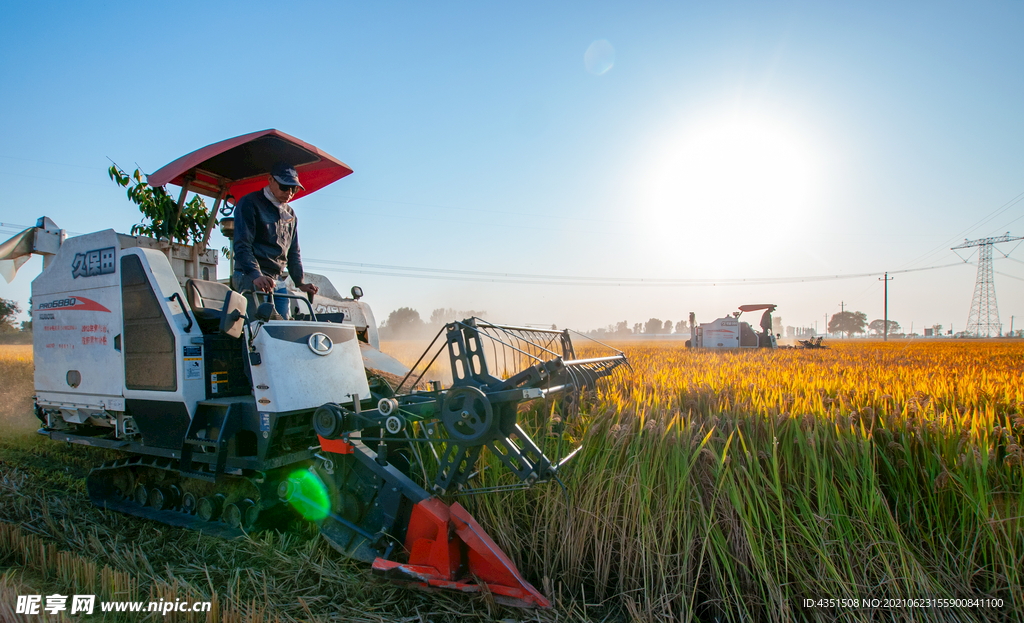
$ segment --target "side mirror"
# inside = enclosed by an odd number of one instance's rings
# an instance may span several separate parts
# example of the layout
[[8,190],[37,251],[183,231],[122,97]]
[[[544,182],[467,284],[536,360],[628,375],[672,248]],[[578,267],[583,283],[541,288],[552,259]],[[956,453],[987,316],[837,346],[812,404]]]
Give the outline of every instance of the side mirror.
[[220,332],[234,338],[240,337],[242,332],[247,304],[246,299],[240,294],[230,290],[224,300],[224,305],[222,310],[220,326]]
[[273,316],[276,310],[274,304],[270,302],[264,302],[258,306],[256,313],[256,320],[264,323],[269,321]]
[[363,292],[360,286],[353,286],[351,289],[351,294],[354,300],[359,300],[363,296]]

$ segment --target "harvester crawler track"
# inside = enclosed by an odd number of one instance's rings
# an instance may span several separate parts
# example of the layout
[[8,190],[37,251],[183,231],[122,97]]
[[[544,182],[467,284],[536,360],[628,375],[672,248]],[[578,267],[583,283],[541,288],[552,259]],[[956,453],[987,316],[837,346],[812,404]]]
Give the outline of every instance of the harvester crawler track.
[[199,530],[225,538],[234,538],[246,532],[276,525],[282,513],[288,511],[277,496],[277,488],[285,476],[285,469],[269,472],[253,472],[246,475],[223,474],[214,482],[184,477],[179,470],[179,461],[139,456],[107,462],[92,470],[87,479],[87,489],[90,499],[96,506],[175,526]]

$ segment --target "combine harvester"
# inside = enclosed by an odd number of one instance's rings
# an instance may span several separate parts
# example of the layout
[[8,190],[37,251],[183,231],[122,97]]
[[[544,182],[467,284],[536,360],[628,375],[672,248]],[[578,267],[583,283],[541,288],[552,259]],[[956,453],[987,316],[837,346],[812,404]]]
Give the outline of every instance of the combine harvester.
[[[691,330],[691,339],[686,342],[687,347],[719,349],[754,348],[778,348],[777,337],[773,332],[771,313],[778,307],[774,304],[751,304],[739,306],[739,311],[708,323],[696,325],[694,312],[690,312],[689,319]],[[756,333],[749,323],[739,320],[743,312],[751,312],[764,310],[760,322],[761,331]]]
[[[206,248],[218,214],[230,215],[230,200],[262,187],[274,163],[294,163],[309,194],[351,173],[351,169],[319,149],[273,129],[219,142],[182,157],[149,176],[151,186],[180,185],[179,211],[189,191],[215,199],[202,243],[192,246],[107,230],[70,238],[47,218],[0,246],[0,264],[9,278],[32,253],[44,255],[43,272],[32,282],[36,407],[42,433],[53,440],[122,451],[124,457],[93,469],[87,480],[88,495],[96,506],[228,537],[255,529],[280,527],[298,515],[317,523],[322,535],[340,552],[368,563],[387,578],[416,587],[488,593],[504,603],[529,607],[551,606],[460,504],[447,504],[437,495],[484,492],[472,487],[482,452],[488,448],[515,478],[499,488],[520,488],[555,480],[575,451],[564,453],[561,434],[552,457],[519,425],[518,406],[529,400],[564,397],[563,408],[575,406],[580,391],[627,362],[621,352],[586,360],[577,359],[569,332],[499,325],[472,318],[446,325],[412,371],[380,351],[373,315],[357,286],[346,299],[323,276],[310,276],[321,289],[315,300],[288,294],[304,312],[295,320],[272,320],[273,302],[264,302],[251,318],[243,295],[216,281],[217,252]],[[445,352],[451,366],[452,384],[423,380],[425,372]],[[553,424],[540,421],[538,427],[548,435]]]
[[[749,348],[790,349],[828,349],[828,346],[823,345],[821,336],[799,341],[799,346],[779,346],[777,340],[779,336],[772,333],[773,324],[771,313],[778,307],[774,304],[752,304],[740,306],[738,311],[729,316],[717,319],[710,323],[702,323],[698,326],[695,322],[695,315],[692,311],[689,316],[692,338],[686,341],[686,347],[692,347],[714,349],[745,349]],[[759,325],[762,331],[756,332],[749,323],[740,321],[741,313],[764,310]]]

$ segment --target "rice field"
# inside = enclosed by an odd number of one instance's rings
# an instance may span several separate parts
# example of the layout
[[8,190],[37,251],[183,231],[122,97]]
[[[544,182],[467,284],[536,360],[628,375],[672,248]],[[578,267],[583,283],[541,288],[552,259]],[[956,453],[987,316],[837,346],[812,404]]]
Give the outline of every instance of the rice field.
[[[930,621],[1019,620],[1024,606],[1024,528],[1022,444],[1024,429],[1024,342],[1008,341],[955,341],[831,342],[831,350],[692,352],[675,343],[620,343],[635,371],[614,376],[590,394],[576,418],[561,423],[556,404],[538,403],[522,413],[526,426],[551,449],[561,441],[584,446],[563,474],[566,491],[553,483],[521,491],[460,498],[530,580],[557,604],[554,613],[509,611],[483,599],[410,594],[365,576],[366,570],[340,559],[308,530],[254,535],[248,542],[227,542],[88,508],[81,478],[103,453],[23,436],[0,441],[0,569],[0,586],[55,586],[100,581],[105,567],[142,593],[216,595],[224,620],[357,620]],[[29,400],[18,402],[18,392],[31,394],[30,355],[0,346],[4,425],[34,429]],[[32,552],[50,546],[83,558],[60,565]],[[388,344],[383,349],[411,364],[419,354],[417,344]],[[485,486],[509,481],[493,460],[478,484]]]
[[[482,500],[478,519],[499,534],[509,533],[508,548],[553,591],[600,603],[614,602],[635,620],[1003,620],[1021,615],[1024,559],[1021,446],[1024,429],[1024,343],[966,342],[833,342],[830,350],[690,352],[674,344],[623,345],[636,372],[598,388],[587,411],[569,430],[583,448],[567,481],[568,497],[554,488]],[[1002,598],[1003,607],[905,609],[885,599]],[[806,599],[868,600],[868,606],[806,607]]]
[[26,421],[22,416],[27,413],[32,414],[33,375],[32,360],[32,344],[25,345],[0,345],[0,427],[5,431],[12,427],[19,428],[26,426],[32,427],[36,421],[34,417]]

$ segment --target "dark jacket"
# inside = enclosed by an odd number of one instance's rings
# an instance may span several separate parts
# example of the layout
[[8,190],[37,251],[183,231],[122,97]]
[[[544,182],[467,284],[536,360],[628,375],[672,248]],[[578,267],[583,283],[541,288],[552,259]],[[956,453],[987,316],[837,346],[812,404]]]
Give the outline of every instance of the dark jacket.
[[252,281],[262,274],[278,280],[286,268],[296,286],[302,285],[303,272],[297,235],[297,219],[293,211],[284,203],[280,209],[268,200],[262,189],[245,195],[237,204],[234,215],[234,270],[242,273]]

